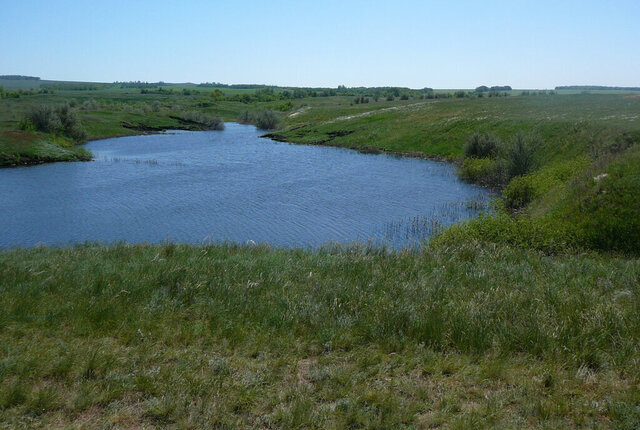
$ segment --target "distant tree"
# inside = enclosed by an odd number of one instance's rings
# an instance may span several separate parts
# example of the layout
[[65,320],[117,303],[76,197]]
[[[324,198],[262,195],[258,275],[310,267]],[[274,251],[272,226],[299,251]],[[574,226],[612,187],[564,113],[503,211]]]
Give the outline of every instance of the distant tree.
[[400,98],[400,100],[408,100],[409,98],[410,97],[406,94],[402,94]]
[[512,89],[512,87],[507,85],[505,86],[493,86],[489,89],[491,90],[496,91],[511,91]]
[[475,87],[475,91],[479,93],[488,92],[489,90],[489,88],[487,86],[483,85],[476,88]]

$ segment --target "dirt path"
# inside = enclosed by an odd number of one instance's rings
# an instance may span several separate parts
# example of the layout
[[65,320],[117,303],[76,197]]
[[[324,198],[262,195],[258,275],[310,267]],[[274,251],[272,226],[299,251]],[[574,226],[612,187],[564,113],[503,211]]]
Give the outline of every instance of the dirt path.
[[353,119],[358,118],[365,117],[380,113],[399,110],[409,110],[415,107],[424,105],[431,102],[421,102],[408,105],[400,106],[396,106],[370,111],[360,113],[346,116],[341,116],[336,118],[332,120],[327,121],[324,123],[331,123],[339,121],[344,121]]

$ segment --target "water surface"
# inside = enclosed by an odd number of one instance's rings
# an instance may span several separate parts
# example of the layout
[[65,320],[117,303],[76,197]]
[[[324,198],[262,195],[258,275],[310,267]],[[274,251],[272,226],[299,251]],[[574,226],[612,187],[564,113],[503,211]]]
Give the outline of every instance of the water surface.
[[359,153],[347,149],[279,143],[259,137],[261,133],[251,126],[228,123],[225,131],[197,132],[173,132],[164,134],[108,139],[89,143],[85,146],[94,153],[96,161],[64,163],[0,170],[0,247],[71,244],[88,241],[111,242],[115,241],[160,243],[166,241],[199,243],[222,241],[268,243],[275,246],[316,246],[332,241],[344,243],[371,241],[402,247],[423,240],[437,227],[474,215],[478,210],[476,202],[487,200],[488,190],[461,182],[450,164],[425,160]]

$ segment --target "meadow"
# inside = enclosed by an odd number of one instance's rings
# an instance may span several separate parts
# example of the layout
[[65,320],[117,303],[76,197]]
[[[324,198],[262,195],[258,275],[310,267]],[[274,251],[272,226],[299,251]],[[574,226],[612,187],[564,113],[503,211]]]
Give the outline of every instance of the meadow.
[[479,97],[471,92],[424,91],[347,89],[322,97],[322,89],[304,91],[303,97],[280,97],[296,89],[213,88],[188,85],[165,90],[108,86],[90,90],[62,89],[0,100],[0,160],[55,161],[30,153],[44,145],[52,151],[77,151],[76,142],[64,133],[20,130],[19,124],[36,106],[69,104],[90,139],[152,132],[172,128],[199,129],[202,117],[254,123],[268,116],[276,121],[268,136],[281,141],[447,160],[458,165],[460,177],[495,188],[499,196],[491,214],[448,228],[419,250],[394,251],[364,246],[347,248],[337,245],[314,250],[216,244],[203,246],[126,244],[4,250],[0,254],[0,423],[9,427],[344,428],[636,428],[640,418],[640,199],[640,96],[622,91],[560,91],[535,95],[513,90],[506,96]]

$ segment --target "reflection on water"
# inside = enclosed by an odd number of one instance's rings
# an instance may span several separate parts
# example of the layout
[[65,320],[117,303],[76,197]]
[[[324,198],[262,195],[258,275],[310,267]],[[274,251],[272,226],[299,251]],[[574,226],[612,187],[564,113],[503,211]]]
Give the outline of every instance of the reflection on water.
[[487,190],[461,182],[455,175],[454,168],[446,163],[381,155],[363,154],[345,149],[277,143],[260,137],[260,132],[251,126],[228,124],[226,130],[210,132],[180,132],[102,140],[86,145],[95,155],[95,161],[86,163],[60,163],[31,167],[0,170],[0,247],[31,246],[39,243],[58,245],[90,241],[163,242],[167,240],[199,244],[205,241],[262,242],[277,246],[316,246],[332,241],[346,243],[371,241],[402,247],[422,241],[441,228],[484,210],[489,194]]

